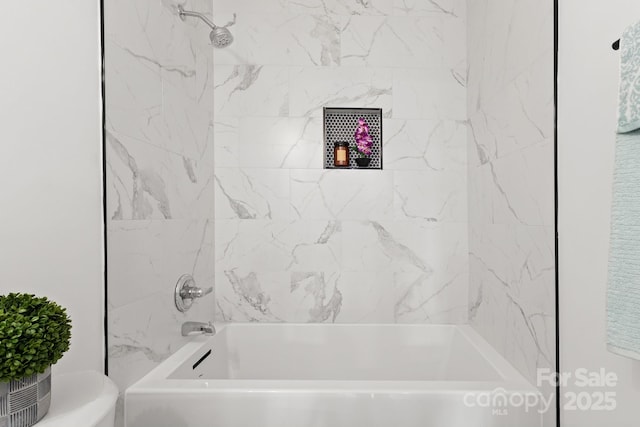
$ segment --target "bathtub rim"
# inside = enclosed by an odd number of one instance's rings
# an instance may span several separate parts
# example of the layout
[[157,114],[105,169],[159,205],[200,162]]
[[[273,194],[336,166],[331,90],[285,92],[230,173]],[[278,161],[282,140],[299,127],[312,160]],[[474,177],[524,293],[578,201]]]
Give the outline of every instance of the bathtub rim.
[[172,379],[168,378],[181,364],[197,355],[213,337],[209,336],[195,336],[176,352],[125,391],[125,396],[142,394],[191,393],[245,393],[249,392],[262,393],[374,393],[407,395],[416,394],[457,394],[476,391],[503,390],[507,393],[540,394],[539,390],[527,380],[469,325],[371,324],[326,324],[228,323],[214,323],[219,333],[228,327],[255,328],[281,326],[329,327],[383,327],[390,328],[416,327],[428,329],[438,328],[454,329],[461,333],[469,342],[487,361],[502,378],[498,381],[439,381],[419,380],[414,381],[350,380],[289,380],[229,379]]

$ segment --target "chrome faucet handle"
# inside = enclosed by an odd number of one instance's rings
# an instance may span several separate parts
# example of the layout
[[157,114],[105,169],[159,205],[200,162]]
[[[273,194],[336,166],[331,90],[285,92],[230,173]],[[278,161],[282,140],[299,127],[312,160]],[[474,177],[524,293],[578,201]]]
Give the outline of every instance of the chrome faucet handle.
[[202,289],[196,286],[184,286],[180,292],[181,297],[184,299],[192,299],[201,298],[213,292],[213,286],[206,289]]
[[176,285],[174,295],[174,301],[177,309],[181,312],[185,312],[189,310],[193,304],[194,300],[198,298],[201,298],[213,292],[213,286],[206,289],[202,289],[197,286],[194,279],[191,275],[182,275],[179,279]]

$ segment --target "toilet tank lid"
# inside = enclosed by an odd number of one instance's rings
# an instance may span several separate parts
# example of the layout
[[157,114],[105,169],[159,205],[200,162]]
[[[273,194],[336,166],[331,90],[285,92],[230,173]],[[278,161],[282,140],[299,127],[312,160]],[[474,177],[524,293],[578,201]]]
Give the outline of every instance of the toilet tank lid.
[[52,399],[49,413],[38,423],[38,427],[56,427],[82,425],[91,426],[98,423],[114,408],[118,395],[118,389],[110,379],[101,373],[94,371],[86,371],[56,375],[52,375]]

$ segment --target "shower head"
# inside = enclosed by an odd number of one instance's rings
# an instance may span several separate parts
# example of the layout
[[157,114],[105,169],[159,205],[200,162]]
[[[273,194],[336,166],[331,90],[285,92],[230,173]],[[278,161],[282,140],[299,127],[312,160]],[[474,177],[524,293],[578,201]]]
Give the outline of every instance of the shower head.
[[218,48],[224,48],[228,46],[232,43],[234,39],[232,33],[225,27],[215,27],[210,33],[210,39],[213,45]]
[[[178,10],[180,18],[184,21],[187,16],[196,17],[200,19],[208,25],[212,30],[210,33],[210,39],[213,45],[218,48],[224,48],[230,45],[234,40],[233,36],[226,26],[224,27],[220,27],[216,25],[204,15],[198,12],[184,10],[183,6],[178,4]],[[227,25],[235,24],[235,18],[234,22]]]

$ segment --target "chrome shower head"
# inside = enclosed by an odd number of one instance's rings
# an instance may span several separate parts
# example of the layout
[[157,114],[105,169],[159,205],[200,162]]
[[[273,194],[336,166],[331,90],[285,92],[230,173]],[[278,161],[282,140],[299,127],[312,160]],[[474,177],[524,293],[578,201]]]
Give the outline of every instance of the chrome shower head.
[[232,33],[225,27],[215,27],[210,33],[210,39],[213,45],[218,48],[224,48],[228,46],[232,43],[234,39]]
[[[233,36],[226,26],[224,27],[220,27],[216,25],[204,15],[198,12],[184,10],[183,6],[178,4],[179,17],[183,20],[185,20],[187,16],[196,17],[200,19],[208,25],[212,30],[210,33],[210,39],[215,48],[224,48],[230,45],[234,40]],[[226,25],[228,26],[235,24],[235,13],[234,15],[234,21]]]

